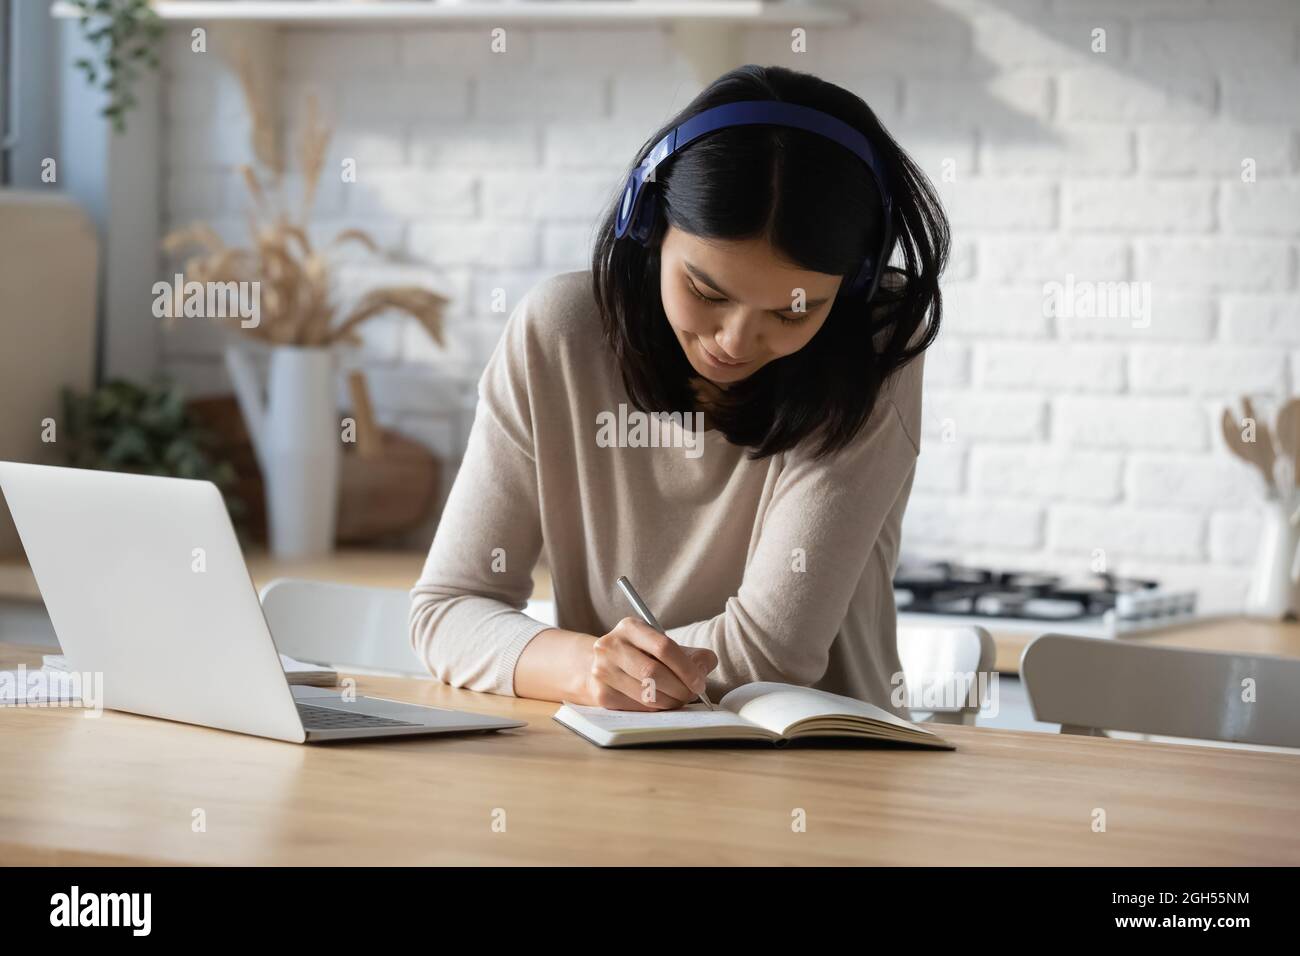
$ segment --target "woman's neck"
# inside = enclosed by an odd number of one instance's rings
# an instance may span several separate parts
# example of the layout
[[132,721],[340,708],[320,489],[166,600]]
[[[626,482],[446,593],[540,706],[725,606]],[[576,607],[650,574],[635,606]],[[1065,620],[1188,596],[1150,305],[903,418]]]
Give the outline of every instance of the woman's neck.
[[713,406],[724,393],[724,389],[720,386],[701,377],[697,376],[691,379],[690,383],[695,399],[695,411],[702,415],[703,427],[706,432],[715,428],[712,411]]

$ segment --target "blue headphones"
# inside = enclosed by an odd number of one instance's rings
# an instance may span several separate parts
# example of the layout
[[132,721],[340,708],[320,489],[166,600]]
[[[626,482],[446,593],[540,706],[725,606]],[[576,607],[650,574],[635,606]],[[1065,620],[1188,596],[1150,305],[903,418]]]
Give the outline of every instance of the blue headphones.
[[866,164],[881,199],[885,222],[883,243],[877,256],[867,256],[854,276],[846,276],[846,288],[853,293],[866,289],[868,300],[874,295],[892,248],[892,199],[886,187],[882,167],[866,136],[840,119],[812,108],[786,102],[761,100],[730,103],[708,109],[692,117],[663,137],[629,176],[621,196],[615,224],[616,239],[628,235],[643,245],[648,242],[656,223],[658,204],[654,200],[654,174],[658,165],[702,136],[724,128],[745,125],[776,125],[805,130],[822,136],[847,148]]

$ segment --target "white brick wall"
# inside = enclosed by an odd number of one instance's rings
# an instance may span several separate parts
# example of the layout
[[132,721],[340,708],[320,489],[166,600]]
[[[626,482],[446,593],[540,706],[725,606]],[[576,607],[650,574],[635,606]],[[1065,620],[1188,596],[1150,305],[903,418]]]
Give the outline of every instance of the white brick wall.
[[[791,53],[787,27],[742,30],[745,58],[815,72],[862,94],[935,181],[951,215],[955,237],[941,340],[928,361],[923,454],[906,527],[907,545],[915,552],[1053,570],[1083,570],[1100,548],[1113,569],[1202,587],[1210,603],[1230,607],[1242,600],[1258,531],[1258,481],[1223,448],[1216,419],[1224,401],[1250,392],[1264,406],[1300,387],[1300,5],[1286,0],[862,0],[863,18],[850,28],[809,29],[809,53]],[[357,158],[359,182],[323,184],[316,232],[360,224],[403,253],[455,299],[448,351],[436,350],[417,329],[395,322],[374,327],[356,361],[371,369],[382,419],[453,459],[462,448],[473,407],[473,382],[505,319],[491,308],[493,291],[504,290],[507,310],[532,283],[553,271],[585,267],[594,219],[638,142],[701,87],[660,25],[578,28],[508,29],[508,54],[489,54],[485,29],[312,28],[283,32],[280,94],[291,133],[305,89],[319,93],[339,123],[330,160]],[[232,167],[249,156],[237,84],[208,60],[188,54],[178,32],[167,55],[168,174],[162,183],[169,225],[210,217],[224,235],[239,237],[242,190]],[[1149,283],[1150,309],[1144,320],[1044,310],[1044,284]],[[214,338],[184,330],[166,341],[169,368],[201,388],[224,388]],[[1105,30],[1105,53],[1092,50],[1097,29]]]

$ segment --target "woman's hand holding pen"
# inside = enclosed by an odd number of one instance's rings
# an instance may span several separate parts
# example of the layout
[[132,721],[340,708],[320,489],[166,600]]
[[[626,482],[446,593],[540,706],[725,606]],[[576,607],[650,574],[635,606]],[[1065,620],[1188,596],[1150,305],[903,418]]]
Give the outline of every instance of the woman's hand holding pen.
[[590,674],[586,682],[584,704],[619,710],[654,711],[675,709],[698,698],[704,689],[707,676],[718,664],[717,656],[711,650],[684,646],[635,617],[625,617],[608,633],[598,638],[592,645]]

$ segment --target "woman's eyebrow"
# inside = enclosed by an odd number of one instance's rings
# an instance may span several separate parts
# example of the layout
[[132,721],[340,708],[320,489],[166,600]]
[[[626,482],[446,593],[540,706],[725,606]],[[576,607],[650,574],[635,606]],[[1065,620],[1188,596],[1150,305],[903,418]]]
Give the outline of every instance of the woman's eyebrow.
[[[727,298],[735,298],[728,293],[714,280],[705,272],[687,261],[683,260],[686,270],[693,276],[708,285]],[[815,299],[810,299],[805,302],[805,311],[818,307],[827,302],[830,297],[823,297]],[[768,309],[772,312],[789,312],[794,311],[793,305],[787,307]]]

